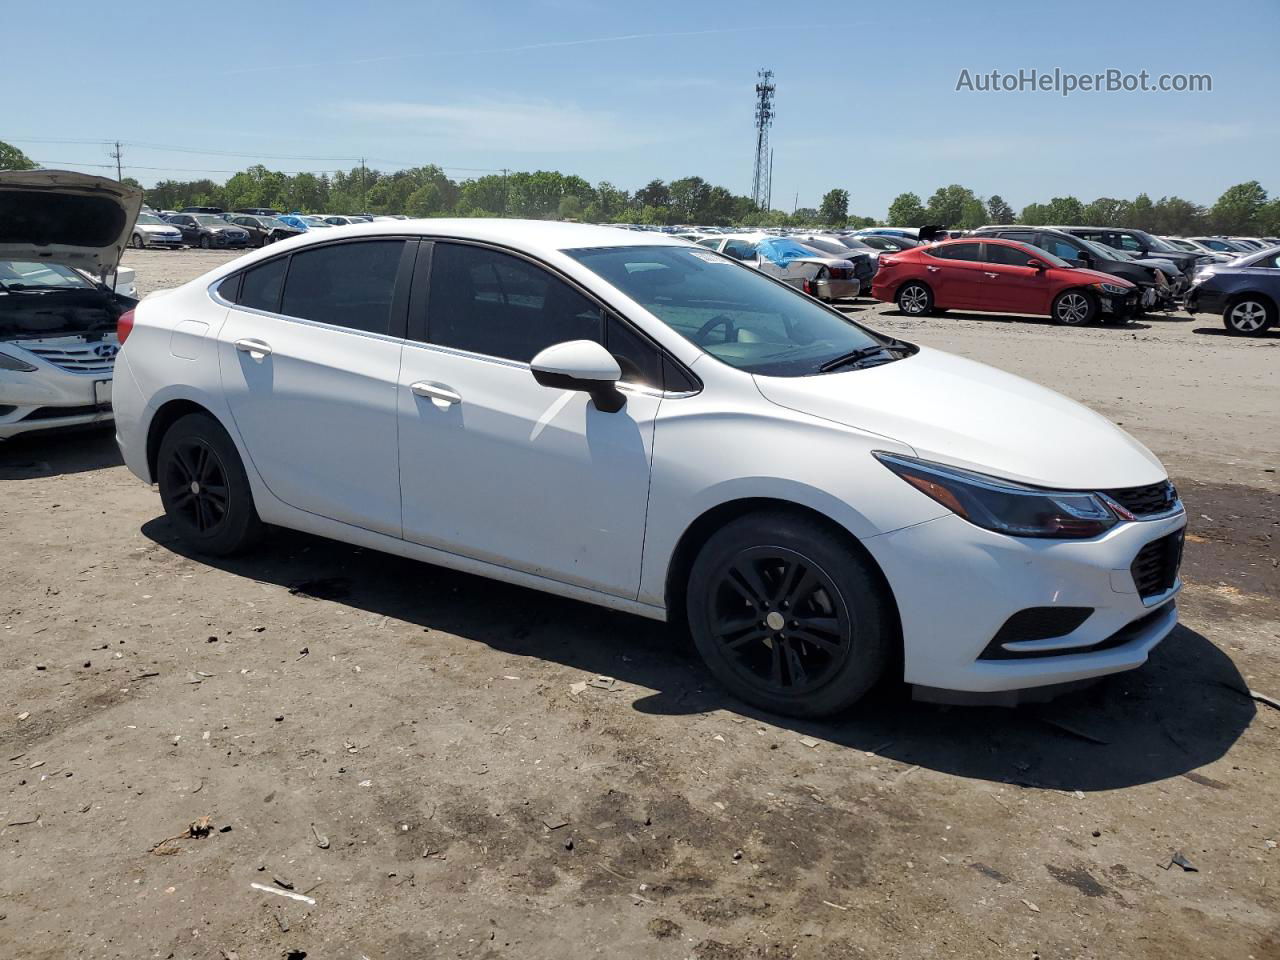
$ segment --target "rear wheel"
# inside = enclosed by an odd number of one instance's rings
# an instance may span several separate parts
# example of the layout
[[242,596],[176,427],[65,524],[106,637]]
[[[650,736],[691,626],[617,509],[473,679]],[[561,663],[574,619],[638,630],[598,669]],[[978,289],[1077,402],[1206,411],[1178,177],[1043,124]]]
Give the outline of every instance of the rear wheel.
[[194,413],[179,418],[167,431],[161,441],[157,461],[157,478],[162,502],[168,518],[183,541],[199,552],[215,555],[229,555],[247,548],[262,534],[263,526],[254,506],[247,476],[237,450],[223,427],[208,414]]
[[1054,321],[1060,324],[1071,326],[1082,326],[1091,323],[1098,314],[1098,306],[1095,298],[1086,291],[1074,289],[1065,291],[1056,297],[1051,308]]
[[143,238],[140,234],[134,234],[131,239],[131,246],[135,249],[143,250],[145,246],[145,242]]
[[922,316],[934,310],[933,295],[929,287],[922,283],[915,281],[910,281],[902,286],[899,290],[896,298],[898,307],[901,312],[909,316]]
[[1246,296],[1238,299],[1230,304],[1224,312],[1224,324],[1229,333],[1239,335],[1260,335],[1276,323],[1276,309],[1274,305],[1253,296]]
[[813,519],[782,513],[747,516],[729,523],[708,540],[693,563],[685,605],[694,642],[714,675],[738,698],[774,713],[817,718],[840,712],[855,704],[882,678],[897,642],[890,606],[866,560],[841,537]]

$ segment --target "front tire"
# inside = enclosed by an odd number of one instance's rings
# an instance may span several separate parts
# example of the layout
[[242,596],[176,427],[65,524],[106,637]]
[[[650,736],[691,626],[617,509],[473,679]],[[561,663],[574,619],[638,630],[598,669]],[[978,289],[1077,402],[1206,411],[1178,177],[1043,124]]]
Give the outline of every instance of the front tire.
[[770,712],[799,717],[822,717],[842,712],[857,702],[881,680],[898,642],[892,608],[867,560],[844,539],[814,519],[785,513],[745,516],[726,525],[709,539],[693,562],[685,600],[689,624],[696,647],[713,674],[736,697]]
[[900,288],[897,294],[896,300],[898,308],[903,314],[914,317],[924,316],[934,311],[934,300],[932,292],[928,286],[918,281],[909,281]]
[[1276,323],[1276,309],[1274,305],[1255,297],[1244,296],[1231,303],[1223,313],[1224,324],[1228,332],[1234,335],[1260,336]]
[[216,556],[230,555],[246,549],[261,536],[263,525],[257,513],[246,473],[234,444],[224,428],[210,415],[193,412],[178,419],[167,431],[161,441],[157,459],[157,480],[164,509],[180,538],[195,551]]
[[134,234],[131,239],[131,245],[134,249],[141,250],[145,248],[145,242],[143,238],[140,234]]
[[1085,326],[1094,321],[1099,311],[1096,299],[1086,291],[1075,289],[1063,291],[1056,297],[1051,308],[1052,319],[1057,323],[1068,326]]
[[201,236],[199,244],[202,249],[211,249],[211,243],[210,239],[206,236]]

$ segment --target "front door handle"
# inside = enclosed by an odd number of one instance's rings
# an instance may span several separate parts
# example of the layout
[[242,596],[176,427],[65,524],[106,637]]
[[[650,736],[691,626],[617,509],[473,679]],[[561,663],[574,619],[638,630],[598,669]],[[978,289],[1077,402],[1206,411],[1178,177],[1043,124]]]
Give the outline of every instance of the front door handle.
[[440,402],[449,405],[460,403],[462,398],[457,392],[447,385],[425,381],[418,381],[410,384],[410,390],[417,396]]
[[927,266],[926,269],[930,272],[938,272],[941,268],[934,266]]
[[253,338],[244,338],[236,341],[234,345],[238,351],[248,353],[254,360],[261,360],[272,353],[272,347],[264,341]]

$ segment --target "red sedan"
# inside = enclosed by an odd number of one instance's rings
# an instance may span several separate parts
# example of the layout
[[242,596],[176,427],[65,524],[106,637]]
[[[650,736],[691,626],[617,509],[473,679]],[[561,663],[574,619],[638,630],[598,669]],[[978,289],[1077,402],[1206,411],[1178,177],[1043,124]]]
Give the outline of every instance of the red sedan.
[[1080,326],[1096,321],[1124,323],[1137,311],[1139,288],[1123,278],[1074,266],[1045,250],[1022,243],[989,237],[944,241],[881,257],[871,292],[876,299],[896,303],[903,313],[914,317],[954,309],[1049,316],[1060,324]]

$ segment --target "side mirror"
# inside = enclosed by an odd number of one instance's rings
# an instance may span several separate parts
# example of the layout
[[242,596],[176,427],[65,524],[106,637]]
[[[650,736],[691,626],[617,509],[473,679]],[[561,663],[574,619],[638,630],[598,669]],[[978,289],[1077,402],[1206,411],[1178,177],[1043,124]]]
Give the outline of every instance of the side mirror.
[[1032,258],[1027,261],[1027,266],[1039,271],[1042,271],[1046,269],[1046,264],[1038,259]]
[[599,411],[609,413],[616,412],[624,406],[626,397],[616,387],[623,374],[617,360],[600,344],[587,340],[575,340],[552,345],[539,352],[529,364],[535,381],[545,387],[580,391],[589,393]]
[[1078,256],[1075,258],[1082,264],[1087,265],[1093,262],[1093,256],[1087,251],[1078,251]]

